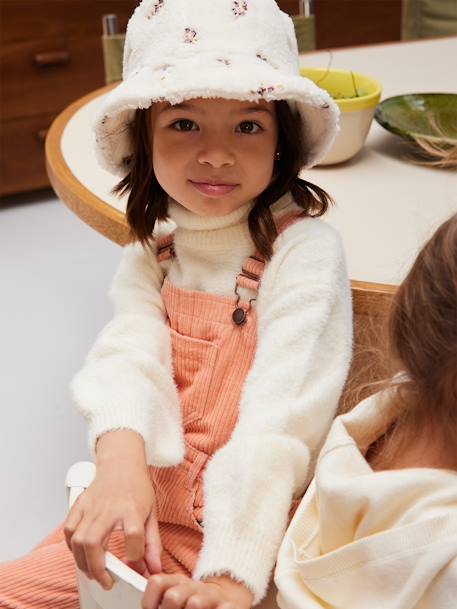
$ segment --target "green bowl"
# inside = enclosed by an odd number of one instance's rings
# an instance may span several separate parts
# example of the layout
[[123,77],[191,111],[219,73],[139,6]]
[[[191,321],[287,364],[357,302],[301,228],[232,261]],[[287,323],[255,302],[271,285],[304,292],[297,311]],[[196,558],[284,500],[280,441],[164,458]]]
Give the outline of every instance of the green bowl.
[[397,96],[385,99],[379,104],[375,113],[375,120],[383,127],[393,133],[409,139],[420,139],[432,143],[444,143],[452,146],[457,145],[457,94],[437,93],[419,93]]

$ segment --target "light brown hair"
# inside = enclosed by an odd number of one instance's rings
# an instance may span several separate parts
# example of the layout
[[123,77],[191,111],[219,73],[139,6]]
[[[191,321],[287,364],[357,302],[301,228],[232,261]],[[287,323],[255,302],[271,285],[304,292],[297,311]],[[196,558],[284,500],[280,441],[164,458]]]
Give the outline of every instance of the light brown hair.
[[[387,347],[379,356],[384,370],[389,376],[387,382],[373,384],[378,388],[393,388],[389,408],[394,410],[395,422],[382,444],[384,462],[394,461],[414,439],[416,433],[423,436],[425,430],[438,441],[438,449],[443,462],[457,470],[457,213],[442,224],[420,251],[411,269],[393,298],[387,325]],[[405,375],[395,376],[401,370]]]
[[[279,100],[276,104],[278,127],[278,149],[280,153],[280,160],[275,163],[275,172],[269,185],[256,199],[248,219],[251,236],[258,251],[268,260],[272,254],[272,245],[277,235],[275,224],[269,207],[289,190],[296,202],[303,210],[303,215],[314,216],[322,216],[327,210],[332,201],[331,197],[322,189],[298,177],[301,168],[306,164],[307,154],[302,135],[302,123],[298,114],[293,113],[287,102]],[[116,194],[129,193],[126,216],[133,236],[144,245],[150,242],[156,222],[167,218],[168,196],[156,179],[153,168],[150,130],[150,119],[148,110],[137,109],[132,127],[133,145],[133,156],[126,159],[129,169],[127,176],[116,185],[112,192]]]

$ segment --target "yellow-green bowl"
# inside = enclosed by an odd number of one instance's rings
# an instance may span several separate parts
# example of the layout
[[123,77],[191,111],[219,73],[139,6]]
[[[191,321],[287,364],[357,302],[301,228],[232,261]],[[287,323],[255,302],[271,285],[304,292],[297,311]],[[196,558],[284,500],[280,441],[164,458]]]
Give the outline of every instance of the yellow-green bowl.
[[302,76],[308,78],[327,91],[333,98],[341,110],[340,125],[340,130],[331,149],[325,158],[320,164],[333,164],[345,161],[357,154],[364,144],[377,106],[381,96],[381,86],[378,81],[370,77],[355,72],[321,68],[302,68],[300,72]]

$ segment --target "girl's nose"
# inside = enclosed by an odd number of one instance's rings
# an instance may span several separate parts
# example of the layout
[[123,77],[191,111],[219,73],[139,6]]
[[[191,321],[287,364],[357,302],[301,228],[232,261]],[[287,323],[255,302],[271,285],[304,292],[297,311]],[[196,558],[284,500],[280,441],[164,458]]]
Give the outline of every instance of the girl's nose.
[[220,145],[220,143],[213,143],[212,145],[208,145],[198,153],[197,158],[198,163],[205,165],[210,165],[215,168],[219,168],[225,166],[233,166],[235,162],[235,157],[232,151],[225,147]]

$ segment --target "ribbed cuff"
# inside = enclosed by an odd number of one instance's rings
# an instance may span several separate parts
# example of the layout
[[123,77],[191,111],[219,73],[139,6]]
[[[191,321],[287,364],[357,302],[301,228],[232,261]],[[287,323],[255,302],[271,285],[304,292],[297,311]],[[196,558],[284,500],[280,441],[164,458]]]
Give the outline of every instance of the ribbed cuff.
[[150,414],[145,413],[138,409],[130,409],[126,412],[118,413],[107,412],[92,414],[89,424],[88,433],[88,447],[91,455],[94,459],[96,455],[96,445],[98,438],[106,433],[117,430],[130,430],[139,434],[143,439],[145,444],[146,458],[149,465],[153,455],[151,453],[151,444],[150,431],[152,428],[152,422]]
[[136,432],[144,439],[147,464],[156,467],[171,467],[180,464],[184,457],[184,444],[182,432],[179,428],[166,430],[160,429],[160,421],[152,421],[152,413],[145,413],[138,409],[114,415],[110,413],[101,413],[91,417],[88,433],[88,443],[91,456],[95,459],[96,443],[99,437],[108,432],[122,429],[126,429]]
[[[275,534],[271,531],[257,531],[249,530],[249,536],[240,536],[240,531],[226,527],[217,534],[217,539],[213,537],[207,546],[204,542],[200,557],[193,575],[193,579],[200,580],[215,576],[228,575],[234,580],[245,585],[252,593],[254,597],[253,604],[258,604],[266,595],[274,566],[279,545],[284,532],[280,530],[280,535]],[[265,543],[268,538],[269,549],[265,551]]]

